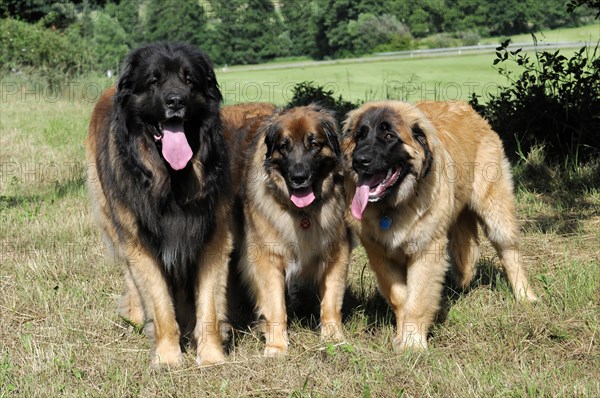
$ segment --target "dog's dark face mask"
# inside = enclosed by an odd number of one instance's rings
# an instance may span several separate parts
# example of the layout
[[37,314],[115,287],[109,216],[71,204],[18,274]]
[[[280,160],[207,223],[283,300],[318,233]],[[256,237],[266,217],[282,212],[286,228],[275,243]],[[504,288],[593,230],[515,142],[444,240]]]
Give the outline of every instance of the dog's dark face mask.
[[368,202],[379,202],[391,194],[411,175],[415,176],[419,175],[413,164],[419,160],[413,158],[407,150],[407,140],[415,142],[422,148],[425,155],[426,173],[431,164],[431,153],[427,144],[425,134],[418,124],[407,126],[396,114],[392,109],[383,107],[367,110],[358,121],[351,132],[355,145],[352,155],[352,168],[358,177],[356,190],[351,208],[353,215],[360,220]]
[[266,166],[280,175],[284,180],[290,200],[298,208],[305,208],[317,200],[322,182],[341,163],[341,151],[334,119],[330,113],[315,107],[302,107],[286,111],[274,120],[268,127],[265,138],[265,142],[268,150],[266,158]]
[[213,71],[206,56],[198,50],[184,45],[165,44],[164,46],[153,46],[151,51],[144,47],[130,55],[125,63],[125,68],[118,82],[117,100],[130,115],[130,120],[146,124],[145,129],[130,128],[130,131],[142,130],[151,135],[160,153],[171,169],[180,170],[186,167],[193,155],[198,151],[200,139],[198,135],[204,115],[212,111],[215,102],[219,104],[221,97]]

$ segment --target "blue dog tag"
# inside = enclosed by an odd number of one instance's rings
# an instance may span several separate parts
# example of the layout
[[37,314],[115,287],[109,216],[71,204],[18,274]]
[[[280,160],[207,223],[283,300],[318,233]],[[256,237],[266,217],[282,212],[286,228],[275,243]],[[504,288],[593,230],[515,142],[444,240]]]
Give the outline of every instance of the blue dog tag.
[[381,229],[383,230],[387,230],[391,227],[392,223],[392,219],[391,218],[387,216],[383,216],[380,220],[379,224]]

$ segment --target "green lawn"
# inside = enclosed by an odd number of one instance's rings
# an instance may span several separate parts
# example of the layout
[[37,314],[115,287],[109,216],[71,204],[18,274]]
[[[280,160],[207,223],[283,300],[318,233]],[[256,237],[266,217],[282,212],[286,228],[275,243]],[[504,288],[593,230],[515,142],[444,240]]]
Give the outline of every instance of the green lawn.
[[266,101],[284,105],[291,97],[291,89],[294,83],[305,81],[314,81],[331,89],[337,94],[351,101],[393,98],[414,101],[429,99],[447,100],[468,99],[473,91],[480,95],[495,94],[499,85],[506,82],[492,67],[493,53],[455,57],[427,58],[345,63],[269,70],[237,71],[233,67],[226,71],[218,70],[217,75],[226,103],[257,101]]
[[[535,34],[537,39],[540,44],[554,42],[578,42],[578,41],[590,43],[594,46],[600,39],[600,23],[593,23],[595,24],[571,28],[563,28],[539,32]],[[510,36],[513,43],[534,43],[531,34],[521,34],[519,35]],[[497,44],[508,37],[494,37],[492,38],[485,38],[481,40],[481,44]]]
[[[247,70],[243,67],[230,67],[225,70],[221,68],[216,71],[227,104],[254,101],[264,101],[284,104],[290,99],[292,84],[304,81],[314,81],[327,87],[348,100],[357,101],[392,98],[413,101],[429,99],[442,100],[469,100],[472,91],[486,99],[491,94],[497,93],[499,85],[506,85],[506,79],[499,75],[492,65],[495,55],[491,50],[489,54],[483,54],[427,58],[386,60],[362,58],[352,62],[341,60],[337,63],[324,65],[316,63],[310,66],[259,70]],[[539,42],[572,41],[585,41],[595,43],[600,39],[600,23],[576,28],[557,29],[537,35]],[[519,35],[512,38],[514,43],[532,42],[531,35]],[[489,38],[482,40],[482,44],[497,44],[504,38]],[[562,50],[567,54],[574,50]],[[273,62],[264,66],[273,66]],[[308,60],[298,59],[302,62]]]

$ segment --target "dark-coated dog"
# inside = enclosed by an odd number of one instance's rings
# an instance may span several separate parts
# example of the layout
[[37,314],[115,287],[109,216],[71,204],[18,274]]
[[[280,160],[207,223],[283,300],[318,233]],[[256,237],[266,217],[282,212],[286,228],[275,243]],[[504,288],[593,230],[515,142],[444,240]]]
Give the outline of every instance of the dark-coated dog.
[[187,330],[192,331],[197,345],[197,360],[201,365],[224,361],[219,330],[224,317],[228,257],[232,246],[229,216],[232,201],[227,144],[222,137],[219,107],[222,98],[211,63],[203,52],[189,45],[166,43],[157,43],[134,50],[125,59],[116,87],[106,91],[98,102],[92,115],[86,147],[87,151],[89,192],[96,218],[107,239],[125,261],[126,290],[121,300],[120,314],[136,323],[145,323],[147,333],[155,340],[152,365],[178,365],[183,358],[179,340]]

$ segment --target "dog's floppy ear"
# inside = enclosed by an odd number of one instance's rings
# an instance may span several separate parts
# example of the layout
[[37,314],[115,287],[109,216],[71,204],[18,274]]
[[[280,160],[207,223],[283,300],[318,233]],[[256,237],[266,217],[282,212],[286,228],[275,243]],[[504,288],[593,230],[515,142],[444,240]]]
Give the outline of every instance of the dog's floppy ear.
[[127,103],[133,92],[135,87],[135,70],[139,65],[140,57],[140,52],[146,48],[141,48],[129,54],[123,62],[122,71],[117,81],[114,102],[114,131],[119,146],[127,152],[126,161],[127,166],[145,186],[149,186],[151,182],[152,174],[144,165],[135,141],[136,135],[131,133],[129,129],[129,125],[131,116],[128,112],[127,107]]
[[222,94],[221,94],[216,76],[213,66],[208,56],[202,51],[194,47],[182,44],[180,44],[180,50],[184,52],[188,57],[192,59],[197,74],[202,75],[205,80],[206,85],[202,87],[208,97],[219,102],[222,101]]
[[272,156],[275,149],[276,142],[278,137],[280,133],[280,128],[279,124],[272,119],[265,125],[264,130],[264,141],[267,148],[266,159],[270,159]]
[[420,177],[423,178],[428,174],[431,168],[433,160],[433,155],[429,146],[426,134],[418,123],[417,123],[411,128],[413,137],[422,148],[424,152],[425,159],[424,159],[422,172]]
[[319,109],[320,119],[320,124],[326,136],[326,138],[330,147],[338,158],[341,157],[341,153],[340,138],[338,135],[338,128],[337,123],[334,116],[332,112],[324,109]]
[[122,70],[117,81],[114,99],[114,103],[117,121],[120,127],[126,134],[127,130],[127,113],[126,108],[129,100],[134,91],[136,78],[135,71],[139,66],[141,51],[146,48],[143,47],[130,53],[125,59],[122,65]]
[[115,102],[117,107],[124,106],[133,92],[134,88],[134,71],[139,62],[139,57],[138,55],[140,50],[136,50],[127,56],[122,65],[122,71],[117,81],[115,97]]
[[207,83],[207,93],[209,97],[220,102],[222,101],[222,94],[219,88],[219,85],[212,65],[208,57],[204,53],[200,52],[200,55],[202,59],[202,66],[204,70]]
[[358,111],[359,110],[355,109],[346,114],[345,120],[342,123],[342,136],[345,137],[349,136],[352,130],[354,129],[358,115]]

